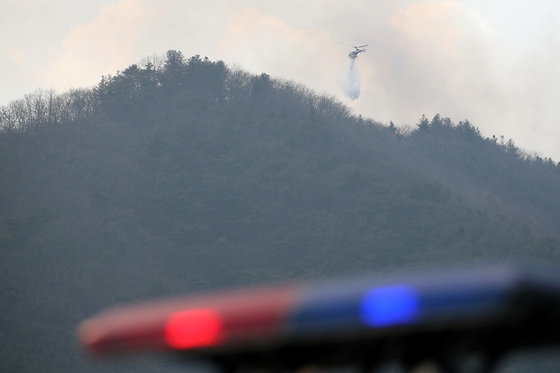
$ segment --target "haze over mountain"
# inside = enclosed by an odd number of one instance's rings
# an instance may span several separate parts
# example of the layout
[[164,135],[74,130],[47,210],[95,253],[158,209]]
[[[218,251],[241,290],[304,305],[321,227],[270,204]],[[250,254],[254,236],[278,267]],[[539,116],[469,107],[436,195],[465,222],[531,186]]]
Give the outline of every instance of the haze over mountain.
[[560,165],[550,160],[526,155],[504,138],[484,138],[468,120],[455,123],[443,116],[421,117],[414,132],[403,134],[393,127],[352,115],[349,109],[331,97],[321,96],[293,82],[274,80],[265,74],[253,75],[195,56],[188,59],[172,49],[161,62],[149,58],[141,65],[131,65],[114,76],[105,76],[94,89],[73,90],[61,95],[39,90],[0,109],[0,245],[1,371],[180,371],[157,362],[88,364],[75,345],[74,328],[79,321],[116,302],[229,286],[299,278],[312,278],[413,266],[482,261],[560,261],[560,197]]
[[[337,96],[356,113],[385,122],[393,121],[397,127],[414,125],[423,112],[430,118],[439,112],[456,119],[469,118],[485,136],[500,134],[513,139],[520,148],[560,161],[560,128],[558,124],[560,116],[560,74],[557,67],[560,63],[560,3],[552,0],[541,0],[537,5],[519,0],[387,0],[353,0],[345,3],[335,0],[289,0],[207,0],[203,2],[192,0],[90,0],[68,4],[64,1],[28,0],[0,2],[3,31],[0,35],[5,51],[0,67],[3,72],[0,106],[39,87],[63,92],[71,88],[94,86],[103,74],[112,73],[143,57],[172,47],[183,51],[187,55],[200,54],[256,74],[264,72],[274,77],[292,79],[314,90]],[[362,81],[360,100],[344,99],[341,83],[348,69],[348,45],[368,44],[368,50],[356,61]]]

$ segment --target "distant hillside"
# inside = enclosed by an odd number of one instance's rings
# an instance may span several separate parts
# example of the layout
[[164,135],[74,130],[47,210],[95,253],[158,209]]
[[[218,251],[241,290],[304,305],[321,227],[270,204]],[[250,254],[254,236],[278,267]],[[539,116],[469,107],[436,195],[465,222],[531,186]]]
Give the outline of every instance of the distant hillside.
[[0,347],[0,371],[180,371],[154,362],[86,364],[75,343],[75,324],[104,307],[118,302],[232,285],[297,278],[312,278],[358,271],[389,270],[403,266],[444,265],[450,262],[536,260],[560,263],[560,166],[549,159],[527,157],[511,142],[485,138],[467,121],[456,124],[443,117],[421,118],[415,131],[404,136],[397,129],[352,115],[349,109],[330,97],[318,95],[293,83],[275,80],[264,74],[256,76],[195,56],[186,60],[180,52],[169,51],[163,65],[133,65],[113,76],[104,77],[94,89],[76,90],[60,95],[39,91],[0,109],[0,298],[2,343]]

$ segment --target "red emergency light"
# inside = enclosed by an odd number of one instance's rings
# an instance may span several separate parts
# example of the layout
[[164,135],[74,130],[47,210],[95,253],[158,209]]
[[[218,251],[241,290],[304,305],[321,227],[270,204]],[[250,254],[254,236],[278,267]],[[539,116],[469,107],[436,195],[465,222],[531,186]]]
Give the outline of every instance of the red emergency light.
[[79,337],[86,348],[95,355],[129,350],[161,349],[188,350],[249,343],[251,344],[274,341],[283,332],[285,316],[299,297],[299,287],[292,285],[274,286],[274,287],[235,291],[157,301],[110,309],[82,323],[79,328]]
[[200,309],[194,309],[176,312],[170,316],[165,326],[165,340],[168,346],[177,349],[184,349],[210,346],[219,344],[224,336],[223,320],[221,316],[217,311],[210,308],[204,308]]

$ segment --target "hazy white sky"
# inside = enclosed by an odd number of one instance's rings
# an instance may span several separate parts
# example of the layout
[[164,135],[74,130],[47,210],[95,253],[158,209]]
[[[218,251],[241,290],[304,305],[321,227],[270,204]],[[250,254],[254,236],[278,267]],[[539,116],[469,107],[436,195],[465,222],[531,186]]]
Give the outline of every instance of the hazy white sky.
[[[560,161],[560,3],[556,1],[480,0],[445,1],[441,0],[203,0],[0,0],[0,40],[2,44],[0,106],[40,88],[53,88],[60,93],[69,88],[95,85],[103,75],[113,73],[150,55],[164,53],[169,49],[180,49],[187,57],[198,54],[256,73],[266,72],[275,77],[297,81],[319,92],[336,96],[358,113],[385,123],[391,120],[398,125],[414,125],[422,114],[431,116],[438,112],[456,121],[468,119],[487,136],[494,134],[511,138],[523,149]],[[362,95],[356,102],[344,98],[341,83],[348,66],[348,48],[342,44],[369,44],[368,51],[359,57],[357,65],[361,78]]]

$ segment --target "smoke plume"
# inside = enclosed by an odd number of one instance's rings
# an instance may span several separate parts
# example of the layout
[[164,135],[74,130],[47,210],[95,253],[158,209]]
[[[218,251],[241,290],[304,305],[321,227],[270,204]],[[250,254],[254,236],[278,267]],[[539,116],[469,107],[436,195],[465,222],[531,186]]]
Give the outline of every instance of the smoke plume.
[[355,100],[359,97],[360,93],[360,80],[356,65],[355,64],[355,59],[350,59],[350,62],[346,80],[343,85],[343,88],[345,92],[346,96],[353,100]]

